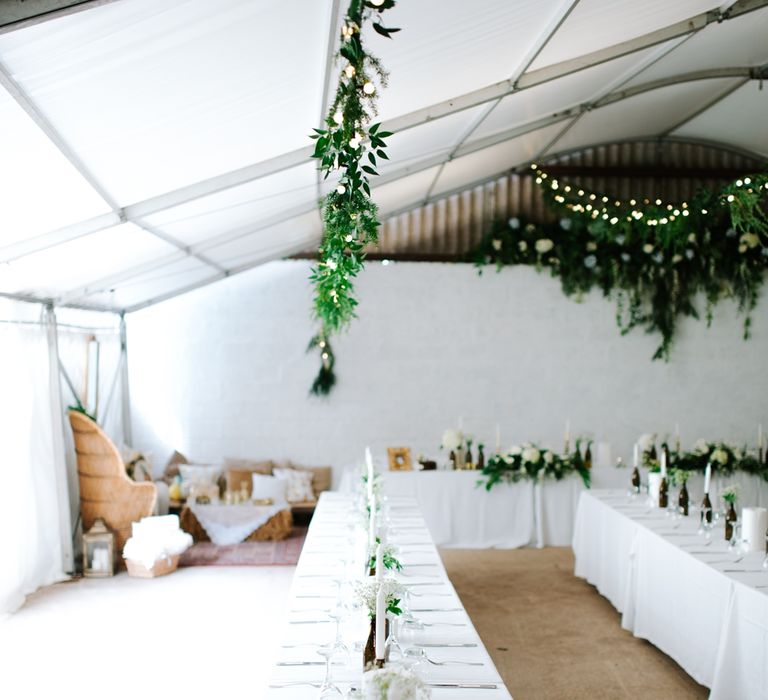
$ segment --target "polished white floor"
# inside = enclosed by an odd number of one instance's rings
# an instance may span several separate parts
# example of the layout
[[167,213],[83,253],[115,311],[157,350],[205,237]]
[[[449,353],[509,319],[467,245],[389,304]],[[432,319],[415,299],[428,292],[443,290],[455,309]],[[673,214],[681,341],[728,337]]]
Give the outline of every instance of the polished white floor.
[[274,658],[274,631],[285,616],[287,597],[295,567],[277,566],[273,567],[199,567],[180,569],[171,575],[151,580],[130,578],[124,572],[111,579],[88,579],[50,586],[29,597],[21,610],[0,623],[0,699],[11,700],[31,698],[132,700],[174,697],[190,700],[199,698],[256,699],[263,697]]

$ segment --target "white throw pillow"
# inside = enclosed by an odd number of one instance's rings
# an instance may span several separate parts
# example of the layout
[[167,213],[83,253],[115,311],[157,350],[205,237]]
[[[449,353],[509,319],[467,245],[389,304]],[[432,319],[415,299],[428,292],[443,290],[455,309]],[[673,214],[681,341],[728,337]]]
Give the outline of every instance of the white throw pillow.
[[252,499],[271,499],[275,505],[286,504],[286,482],[273,476],[256,473],[252,474]]
[[312,481],[313,473],[291,469],[281,469],[277,468],[273,470],[274,475],[277,479],[284,480],[286,484],[286,498],[289,503],[304,502],[315,502],[316,500],[312,487]]

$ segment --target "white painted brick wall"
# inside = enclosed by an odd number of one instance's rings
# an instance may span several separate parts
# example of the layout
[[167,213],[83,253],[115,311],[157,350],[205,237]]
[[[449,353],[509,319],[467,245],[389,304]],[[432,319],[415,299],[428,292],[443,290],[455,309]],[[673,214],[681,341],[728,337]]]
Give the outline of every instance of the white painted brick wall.
[[[642,431],[671,432],[678,421],[685,446],[702,436],[754,442],[759,419],[768,429],[768,306],[763,302],[755,313],[752,341],[741,341],[741,319],[730,302],[717,307],[712,329],[700,322],[683,321],[670,363],[650,362],[659,338],[637,330],[622,338],[614,322],[614,304],[595,293],[579,304],[562,296],[558,281],[528,268],[507,269],[498,275],[490,268],[480,278],[470,265],[371,263],[356,284],[361,298],[358,320],[334,343],[339,381],[329,400],[310,398],[307,392],[318,366],[318,355],[303,352],[315,328],[310,321],[309,262],[276,262],[137,313],[127,318],[135,443],[163,461],[174,447],[195,460],[218,460],[225,456],[283,459],[345,467],[361,457],[366,443],[383,462],[386,446],[403,445],[438,459],[441,433],[463,416],[465,430],[493,446],[495,423],[500,421],[503,446],[529,438],[560,448],[565,420],[570,416],[573,435],[589,431],[596,440],[611,444],[612,458],[631,456],[631,444]],[[627,475],[607,469],[597,481],[626,481]]]

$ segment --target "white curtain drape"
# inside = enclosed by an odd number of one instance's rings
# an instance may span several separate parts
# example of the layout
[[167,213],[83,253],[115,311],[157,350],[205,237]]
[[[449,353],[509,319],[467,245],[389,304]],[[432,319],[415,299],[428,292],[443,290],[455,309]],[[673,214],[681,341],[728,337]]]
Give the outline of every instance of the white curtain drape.
[[45,314],[37,307],[0,300],[0,319],[28,321],[29,325],[0,323],[0,475],[3,487],[3,500],[0,515],[0,617],[19,609],[28,594],[40,587],[66,578],[65,572],[71,552],[71,534],[66,526],[70,519],[66,490],[61,415],[56,409],[58,373],[53,371]]

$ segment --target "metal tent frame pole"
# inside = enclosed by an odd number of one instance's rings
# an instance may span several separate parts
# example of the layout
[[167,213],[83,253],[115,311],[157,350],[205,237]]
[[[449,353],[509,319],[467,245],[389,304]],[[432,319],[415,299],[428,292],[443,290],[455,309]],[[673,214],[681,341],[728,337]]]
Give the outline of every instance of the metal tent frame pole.
[[74,572],[74,565],[72,509],[72,494],[68,484],[68,479],[64,434],[63,405],[60,372],[60,362],[58,346],[58,329],[54,306],[50,304],[45,306],[44,315],[48,347],[49,365],[50,408],[52,434],[53,469],[58,503],[60,530],[60,542],[62,557],[62,566],[65,572]]
[[133,447],[132,427],[130,409],[129,373],[128,368],[127,337],[127,332],[125,320],[125,313],[120,313],[120,365],[121,387],[122,424],[123,432],[123,439],[126,445]]

